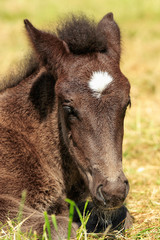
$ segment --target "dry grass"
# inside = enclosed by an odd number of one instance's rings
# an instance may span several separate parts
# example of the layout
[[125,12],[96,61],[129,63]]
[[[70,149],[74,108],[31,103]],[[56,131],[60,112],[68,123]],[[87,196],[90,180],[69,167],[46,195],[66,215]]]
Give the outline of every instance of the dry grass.
[[[77,1],[72,0],[59,2],[50,0],[42,1],[34,1],[15,0],[13,4],[8,0],[0,2],[0,15],[1,19],[0,24],[1,33],[0,44],[0,51],[1,73],[5,72],[13,62],[22,57],[27,48],[27,43],[24,36],[22,19],[27,17],[39,26],[52,20],[64,13],[77,10],[84,10],[87,14],[96,16],[98,19],[107,12],[112,10],[115,14],[117,20],[120,24],[122,30],[123,40],[123,54],[121,66],[122,70],[128,77],[131,83],[132,88],[131,92],[132,102],[132,108],[128,110],[125,123],[124,152],[124,168],[130,182],[130,192],[127,201],[127,206],[135,218],[135,222],[132,229],[126,233],[125,239],[160,239],[160,115],[159,111],[160,103],[160,80],[159,76],[160,64],[160,30],[159,25],[160,21],[159,8],[160,0],[140,0],[126,0],[122,1],[116,0],[101,1],[101,5],[97,0]],[[93,236],[89,239],[97,239]],[[123,239],[123,237],[119,235],[119,238]]]
[[132,88],[131,94],[132,98],[132,107],[129,111],[126,119],[124,145],[124,165],[130,182],[131,188],[127,203],[128,206],[135,218],[135,222],[132,231],[129,235],[129,239],[160,239],[160,115],[158,110],[160,105],[160,83],[158,73],[160,68],[159,53],[160,48],[159,41],[160,33],[157,22],[149,18],[148,23],[144,18],[140,21],[135,21],[133,27],[126,35],[128,34],[128,38],[125,45],[125,51],[122,66],[127,73],[131,82]]

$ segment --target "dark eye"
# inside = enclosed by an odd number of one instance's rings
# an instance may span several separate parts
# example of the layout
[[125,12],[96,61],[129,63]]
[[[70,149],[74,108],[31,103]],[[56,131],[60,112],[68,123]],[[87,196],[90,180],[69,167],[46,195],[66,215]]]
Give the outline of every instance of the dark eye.
[[131,99],[129,97],[129,100],[127,104],[127,105],[126,109],[128,106],[131,107]]
[[125,117],[126,111],[128,106],[131,107],[131,100],[130,97],[127,103],[124,108],[123,115],[123,117]]
[[64,112],[67,114],[71,114],[73,110],[70,106],[63,106]]
[[64,105],[63,104],[63,109],[66,116],[70,118],[77,117],[78,115],[77,116],[77,112],[72,106]]

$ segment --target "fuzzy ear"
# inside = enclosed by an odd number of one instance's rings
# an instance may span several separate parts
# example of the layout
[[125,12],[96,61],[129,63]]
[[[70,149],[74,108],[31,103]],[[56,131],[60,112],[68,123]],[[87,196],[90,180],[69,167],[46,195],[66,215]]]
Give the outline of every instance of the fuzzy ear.
[[107,13],[98,24],[97,28],[97,32],[98,36],[106,42],[106,44],[107,54],[114,58],[119,64],[121,51],[120,42],[120,30],[118,26],[114,20],[113,15],[113,13]]
[[56,37],[56,35],[41,31],[37,29],[26,19],[24,21],[27,32],[30,40],[32,44],[34,49],[38,55],[42,64],[46,66],[49,70],[55,71],[58,67],[60,67],[62,59],[69,53],[69,49],[67,44],[63,41]]

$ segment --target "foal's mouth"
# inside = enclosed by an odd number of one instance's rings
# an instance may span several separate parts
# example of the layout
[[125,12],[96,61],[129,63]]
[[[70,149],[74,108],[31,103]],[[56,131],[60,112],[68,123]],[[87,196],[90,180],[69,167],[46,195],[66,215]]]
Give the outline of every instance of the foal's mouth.
[[104,199],[103,198],[103,202],[99,202],[99,200],[93,197],[92,200],[94,205],[97,210],[98,211],[103,213],[106,212],[114,212],[123,206],[124,203],[125,202],[120,200],[115,202],[113,201],[108,201]]
[[105,230],[107,227],[112,228],[113,224],[113,220],[118,214],[119,211],[120,213],[120,209],[121,209],[123,205],[115,207],[109,207],[97,206],[94,202],[94,206],[93,210],[96,214],[97,215],[99,220],[98,221],[102,223],[103,223],[104,227]]
[[110,206],[110,204],[103,205],[99,204],[94,200],[93,201],[94,205],[97,210],[103,212],[113,212],[122,207],[123,205],[123,203],[122,203],[117,206]]

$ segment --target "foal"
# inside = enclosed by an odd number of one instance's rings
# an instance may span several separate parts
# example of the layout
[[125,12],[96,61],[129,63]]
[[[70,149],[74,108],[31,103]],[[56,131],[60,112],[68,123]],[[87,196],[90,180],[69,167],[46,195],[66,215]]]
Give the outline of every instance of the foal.
[[[22,226],[23,232],[31,228],[41,235],[43,231],[43,210],[56,215],[58,225],[59,235],[63,238],[67,238],[68,216],[68,206],[65,201],[66,197],[72,199],[78,204],[91,196],[93,203],[93,212],[88,224],[88,231],[99,231],[109,222],[114,226],[124,219],[124,228],[130,227],[131,219],[129,214],[123,203],[129,191],[129,185],[122,168],[122,154],[123,124],[126,110],[130,102],[130,85],[127,79],[122,73],[119,66],[121,50],[120,43],[120,30],[113,18],[113,14],[109,13],[97,24],[83,16],[77,17],[73,16],[58,29],[56,34],[37,30],[28,20],[24,21],[26,30],[36,56],[25,71],[25,76],[17,76],[15,82],[12,78],[12,84],[5,87],[0,94],[0,214],[0,221],[5,222],[8,216],[14,219],[17,215],[22,191],[26,189],[27,195],[22,218],[29,217]],[[72,237],[76,237],[76,230],[79,226],[75,215],[72,230]],[[54,239],[59,238],[54,229],[51,228]],[[99,221],[99,228],[96,222]]]

